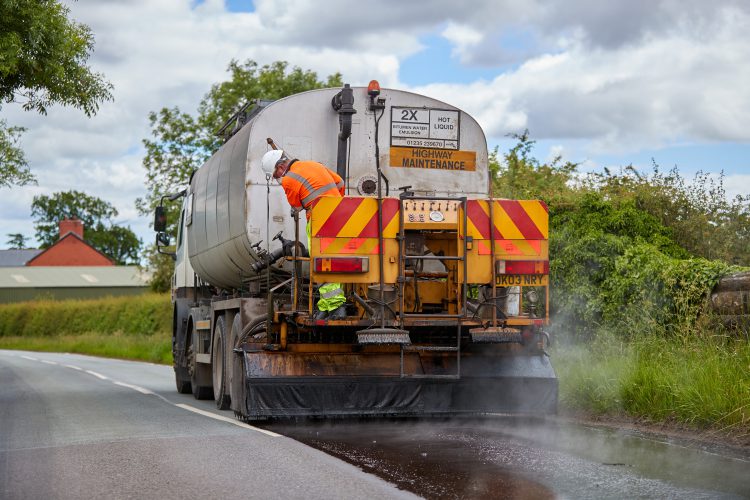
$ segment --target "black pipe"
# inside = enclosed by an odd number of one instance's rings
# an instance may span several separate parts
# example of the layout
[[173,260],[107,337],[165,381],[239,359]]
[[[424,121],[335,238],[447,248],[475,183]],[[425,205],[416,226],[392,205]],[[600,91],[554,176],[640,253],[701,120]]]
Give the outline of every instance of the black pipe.
[[356,293],[353,293],[352,296],[362,307],[368,314],[371,318],[375,316],[375,310],[361,297]]
[[340,176],[346,181],[347,159],[347,152],[348,140],[351,134],[352,122],[352,116],[356,111],[353,106],[354,101],[353,92],[349,84],[345,84],[343,89],[332,98],[332,107],[339,115],[340,130],[338,136],[337,165],[336,172]]
[[[269,252],[259,255],[259,259],[251,265],[252,269],[257,273],[269,267],[284,256],[294,256],[296,251],[297,252],[304,257],[309,257],[309,253],[306,248],[302,243],[284,239],[280,232],[274,239],[279,239],[283,243],[281,247]],[[270,280],[269,282],[269,289],[270,287]]]

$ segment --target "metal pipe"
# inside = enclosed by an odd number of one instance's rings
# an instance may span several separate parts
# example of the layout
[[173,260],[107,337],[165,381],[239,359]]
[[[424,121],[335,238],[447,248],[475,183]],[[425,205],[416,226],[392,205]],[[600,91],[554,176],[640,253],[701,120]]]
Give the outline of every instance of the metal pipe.
[[[376,160],[376,166],[378,182],[377,183],[377,204],[378,226],[378,240],[379,250],[378,254],[379,266],[379,289],[382,297],[384,293],[384,250],[383,223],[383,212],[382,207],[383,203],[382,188],[382,178],[384,178],[380,165],[378,139],[378,124],[379,120],[374,113],[375,125],[375,138]],[[385,307],[381,302],[380,307],[381,327],[385,329]],[[381,113],[381,117],[384,112],[384,108]]]
[[[467,253],[468,239],[465,233],[463,240],[463,276],[462,299],[462,311],[459,312],[466,317],[467,291],[468,258]],[[459,320],[458,329],[456,350],[457,354],[456,359],[457,364],[456,371],[456,377],[461,378],[461,324]],[[467,206],[468,202],[466,197],[461,197],[460,202],[463,208],[463,227],[465,232],[468,233],[468,223]]]
[[354,101],[353,92],[349,84],[345,84],[342,90],[332,98],[332,108],[338,113],[340,129],[338,136],[337,165],[336,170],[339,176],[346,180],[348,140],[351,134],[352,122],[352,116],[356,111],[353,106]]
[[[379,251],[378,255],[379,259],[379,289],[381,293],[381,298],[384,293],[384,278],[383,274],[384,270],[384,248],[383,225],[382,203],[383,205],[382,190],[380,178],[378,176],[378,196],[377,200],[378,206],[378,237]],[[381,327],[385,328],[385,313],[384,304],[380,304]],[[380,175],[380,169],[378,164],[378,172]]]
[[293,310],[297,311],[298,307],[299,289],[299,282],[301,274],[300,264],[298,260],[299,234],[299,212],[295,210],[294,213],[295,235],[294,253],[293,256],[294,260],[293,265],[293,281],[292,300]]
[[[494,213],[493,209],[494,205],[494,192],[491,174],[491,170],[488,168],[489,186],[489,213],[490,235],[491,276],[492,282],[492,299],[494,303],[496,300],[496,295],[497,287],[496,266],[495,261],[496,257],[495,240],[495,234]],[[496,307],[492,307],[492,327],[497,327],[497,312]]]

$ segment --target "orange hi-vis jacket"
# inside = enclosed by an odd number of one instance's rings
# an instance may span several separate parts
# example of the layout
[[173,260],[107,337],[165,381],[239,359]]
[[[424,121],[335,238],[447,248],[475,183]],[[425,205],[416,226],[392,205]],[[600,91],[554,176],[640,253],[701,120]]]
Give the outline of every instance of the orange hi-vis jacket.
[[[293,160],[288,170],[281,180],[281,184],[291,206],[297,210],[308,209],[316,199],[322,196],[343,196],[345,192],[345,185],[343,179],[337,174],[318,162]],[[309,220],[311,212],[307,211],[307,219]]]

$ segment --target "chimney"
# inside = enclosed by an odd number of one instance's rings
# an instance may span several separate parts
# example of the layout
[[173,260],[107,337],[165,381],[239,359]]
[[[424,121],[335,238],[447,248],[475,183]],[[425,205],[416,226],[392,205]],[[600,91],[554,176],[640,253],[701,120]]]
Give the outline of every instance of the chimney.
[[72,232],[82,239],[83,239],[83,224],[81,220],[75,219],[64,219],[59,222],[59,235],[61,240],[65,235]]

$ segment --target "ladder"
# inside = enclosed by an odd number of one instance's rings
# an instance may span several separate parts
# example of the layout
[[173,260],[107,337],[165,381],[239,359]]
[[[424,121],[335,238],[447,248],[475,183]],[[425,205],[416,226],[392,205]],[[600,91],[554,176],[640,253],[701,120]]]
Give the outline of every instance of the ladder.
[[[468,242],[466,237],[460,238],[460,227],[467,228],[467,198],[451,196],[417,196],[412,192],[404,190],[399,197],[399,228],[398,239],[399,245],[398,262],[399,316],[400,328],[404,330],[404,319],[409,318],[456,319],[456,337],[454,346],[400,344],[400,378],[461,379],[461,336],[462,318],[466,317],[467,289],[467,260]],[[460,284],[460,292],[457,296],[457,314],[406,312],[404,304],[404,293],[406,282],[406,260],[414,262],[431,260],[448,261],[456,261],[463,267],[462,278]],[[406,255],[406,227],[404,201],[449,202],[457,202],[456,210],[458,211],[454,228],[447,231],[455,231],[459,245],[457,245],[457,255],[438,256],[434,255]],[[404,353],[417,351],[446,352],[455,352],[456,358],[456,374],[427,375],[419,374],[405,374],[404,369]],[[415,270],[415,283],[417,270]]]

